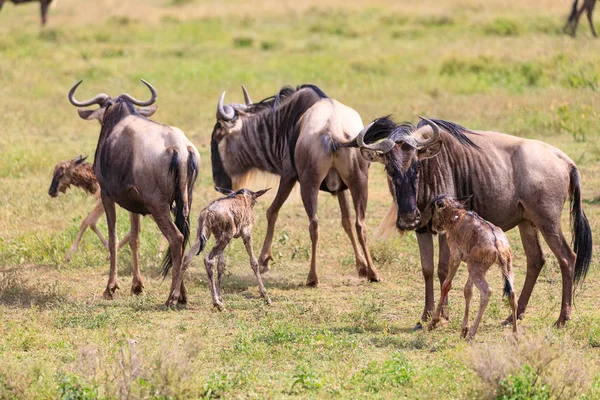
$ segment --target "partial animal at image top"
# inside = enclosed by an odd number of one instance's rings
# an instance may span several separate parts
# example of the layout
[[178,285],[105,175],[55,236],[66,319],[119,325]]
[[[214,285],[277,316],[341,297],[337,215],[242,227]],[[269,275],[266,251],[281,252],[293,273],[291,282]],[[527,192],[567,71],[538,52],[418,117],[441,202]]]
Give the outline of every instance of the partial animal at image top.
[[[462,261],[467,262],[468,278],[464,288],[465,308],[461,333],[461,337],[470,340],[475,336],[484,312],[488,305],[492,290],[485,278],[486,273],[493,264],[499,264],[504,282],[504,293],[508,298],[512,313],[510,317],[514,333],[517,333],[516,298],[514,291],[514,277],[512,269],[512,254],[507,237],[501,229],[482,218],[473,211],[467,211],[462,203],[450,197],[442,195],[433,199],[431,203],[432,215],[432,231],[438,233],[446,235],[446,240],[449,248],[450,260],[449,271],[442,285],[440,298],[436,309],[428,326],[430,330],[435,328],[440,319],[443,308],[455,275]],[[473,327],[469,323],[470,303],[473,292],[473,285],[480,291],[480,306]]]
[[[53,0],[8,0],[9,1],[16,5],[25,3],[36,2],[40,2],[41,23],[43,27],[47,21],[47,16],[49,7]],[[2,0],[0,0],[0,12],[2,7],[7,0]],[[53,7],[57,5],[58,0],[54,0]]]
[[585,11],[589,23],[592,34],[594,37],[598,37],[593,23],[593,11],[597,0],[583,0],[583,5],[579,10],[577,9],[578,5],[578,0],[574,0],[571,12],[564,27],[564,31],[571,34],[572,36],[576,36],[577,27],[581,16]]
[[[384,164],[396,213],[394,220],[382,223],[392,223],[400,230],[416,230],[425,284],[425,303],[421,320],[425,322],[434,309],[433,276],[433,237],[428,228],[431,216],[427,209],[433,198],[443,194],[457,198],[470,198],[467,207],[506,232],[518,225],[527,260],[527,276],[518,302],[517,317],[522,319],[538,276],[545,261],[539,239],[540,232],[559,262],[563,282],[561,309],[556,325],[562,326],[571,318],[573,286],[584,279],[588,271],[592,255],[592,234],[588,220],[582,208],[581,183],[579,172],[574,162],[562,151],[543,142],[490,131],[473,131],[448,121],[423,119],[416,127],[408,123],[397,124],[387,116],[376,120],[361,131],[357,138],[345,146],[359,147],[364,158]],[[438,274],[441,285],[448,274],[449,250],[444,236],[440,234]],[[561,229],[561,213],[566,199],[570,200],[573,250],[569,245]]]
[[[129,241],[133,257],[133,279],[131,291],[135,295],[143,292],[143,282],[138,263],[139,237],[141,226],[141,216],[150,214],[169,243],[169,248],[163,262],[163,268],[167,270],[173,267],[171,290],[165,305],[170,306],[186,305],[187,299],[181,268],[183,252],[189,237],[189,212],[192,201],[193,187],[197,177],[200,160],[199,152],[180,129],[154,122],[148,118],[156,111],[155,102],[158,96],[155,88],[147,82],[142,80],[151,93],[150,99],[142,101],[124,93],[115,98],[101,93],[86,101],[77,101],[73,95],[82,81],[71,87],[68,97],[71,104],[77,107],[100,106],[93,110],[78,108],[79,117],[86,120],[98,119],[102,125],[96,150],[93,169],[101,189],[101,198],[106,214],[109,233],[110,271],[108,282],[103,295],[104,299],[112,299],[115,291],[118,287],[117,266],[116,203],[130,212],[131,234]],[[172,209],[175,221],[170,218]]]
[[[253,209],[259,197],[266,193],[269,189],[260,190],[256,192],[246,189],[241,189],[237,191],[221,188],[215,188],[227,196],[213,201],[206,206],[201,212],[198,219],[197,239],[184,258],[183,267],[184,272],[189,267],[192,257],[202,252],[212,234],[215,238],[215,245],[204,260],[214,307],[221,311],[224,307],[221,290],[222,278],[226,265],[224,250],[233,238],[242,238],[249,257],[252,270],[256,277],[261,297],[265,299],[267,305],[272,303],[266,292],[262,280],[258,263],[252,247],[252,230],[254,222],[254,213]],[[212,273],[217,264],[217,278],[216,283]]]
[[[309,230],[312,246],[310,270],[306,282],[306,286],[317,286],[319,281],[317,274],[317,250],[319,239],[318,199],[319,189],[337,196],[341,212],[342,225],[353,247],[358,275],[375,282],[381,279],[369,252],[365,219],[368,191],[368,161],[361,157],[357,149],[341,148],[337,144],[353,139],[363,127],[362,120],[356,111],[329,97],[319,88],[313,85],[301,85],[296,88],[284,87],[276,94],[257,103],[252,102],[247,90],[243,88],[245,104],[236,103],[224,104],[224,91],[218,102],[216,120],[211,139],[211,152],[214,186],[235,190],[245,186],[248,176],[257,170],[279,175],[280,179],[276,196],[267,212],[268,227],[259,261],[262,273],[268,271],[272,253],[273,234],[280,208],[289,196],[296,182],[300,183],[301,198],[309,221]],[[351,220],[349,191],[354,203],[356,238]]]

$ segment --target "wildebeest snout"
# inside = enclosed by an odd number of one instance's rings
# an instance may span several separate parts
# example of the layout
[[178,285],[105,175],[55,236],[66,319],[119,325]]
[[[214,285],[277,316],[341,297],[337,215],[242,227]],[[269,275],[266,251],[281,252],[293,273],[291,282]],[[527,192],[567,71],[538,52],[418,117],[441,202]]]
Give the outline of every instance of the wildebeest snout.
[[397,228],[401,230],[412,230],[416,228],[420,222],[421,213],[416,207],[412,212],[404,213],[398,213],[396,224]]

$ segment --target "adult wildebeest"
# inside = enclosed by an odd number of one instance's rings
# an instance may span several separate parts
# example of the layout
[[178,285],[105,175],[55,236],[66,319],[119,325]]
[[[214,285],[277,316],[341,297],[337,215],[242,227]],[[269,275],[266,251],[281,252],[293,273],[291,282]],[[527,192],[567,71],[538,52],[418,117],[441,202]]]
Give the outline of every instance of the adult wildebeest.
[[[40,2],[41,20],[41,25],[45,25],[47,21],[47,15],[48,9],[53,0],[7,0],[15,4],[27,3],[32,2]],[[0,10],[1,10],[6,0],[0,0]],[[59,1],[57,0],[56,0],[55,4]]]
[[[344,146],[360,147],[363,155],[369,160],[384,163],[389,185],[397,210],[395,225],[400,230],[416,230],[426,288],[426,300],[421,320],[426,321],[434,306],[433,285],[433,237],[427,226],[432,216],[424,211],[432,199],[443,194],[459,198],[471,197],[467,206],[505,231],[518,225],[527,260],[527,275],[519,301],[517,315],[522,318],[537,278],[544,263],[544,258],[538,236],[539,231],[559,261],[562,275],[562,295],[561,310],[556,326],[563,326],[571,314],[573,279],[577,282],[584,278],[588,270],[592,254],[592,238],[589,223],[582,209],[580,175],[573,161],[559,149],[539,141],[520,138],[500,133],[484,131],[470,131],[456,124],[441,120],[430,121],[425,119],[416,128],[407,123],[396,125],[388,116],[375,121],[361,131],[357,138]],[[571,200],[571,220],[573,227],[574,253],[561,231],[560,216],[567,197]],[[444,236],[440,236],[440,250],[438,274],[441,283],[446,277],[448,269],[448,247]]]
[[592,18],[593,12],[595,6],[596,0],[584,0],[584,4],[582,5],[581,9],[577,10],[578,0],[574,0],[571,12],[565,25],[564,30],[569,32],[572,36],[576,35],[577,26],[580,18],[584,11],[585,11],[593,36],[597,38],[597,33],[596,33]]
[[[268,229],[259,261],[263,272],[268,270],[268,264],[272,257],[271,248],[275,223],[280,209],[296,182],[300,183],[301,197],[310,222],[309,230],[312,243],[311,267],[306,284],[310,286],[317,286],[317,246],[319,235],[317,211],[319,189],[337,195],[342,214],[342,224],[353,245],[358,273],[372,281],[380,281],[379,274],[373,264],[367,244],[367,234],[364,220],[367,200],[369,162],[361,156],[357,150],[348,148],[337,148],[336,143],[354,138],[363,127],[362,120],[356,111],[326,96],[317,86],[303,85],[295,89],[285,86],[277,94],[258,103],[252,103],[248,94],[243,87],[246,104],[223,105],[224,91],[217,105],[217,120],[212,134],[211,149],[214,185],[228,189],[238,189],[242,187],[248,174],[257,169],[281,176],[275,199],[267,211]],[[356,227],[360,249],[355,239],[350,218],[350,200],[346,189],[350,190],[356,214]]]
[[[140,101],[125,93],[115,98],[102,93],[85,102],[79,102],[73,96],[81,81],[69,91],[69,101],[76,107],[86,107],[96,104],[101,107],[95,110],[78,109],[80,117],[87,120],[98,119],[102,125],[94,162],[94,172],[100,185],[102,201],[105,209],[109,231],[110,275],[103,297],[111,300],[117,287],[117,241],[115,225],[116,219],[115,202],[130,212],[131,230],[130,244],[133,256],[133,274],[132,293],[138,294],[143,290],[143,284],[138,265],[138,252],[141,215],[151,214],[162,233],[168,239],[169,247],[163,266],[164,276],[173,265],[172,283],[167,305],[185,304],[187,300],[181,267],[183,252],[189,236],[189,211],[192,201],[192,191],[197,175],[200,158],[196,149],[180,129],[157,123],[147,118],[156,111],[156,106],[150,107],[156,101],[157,93],[153,86],[142,80],[151,92],[151,98],[147,101]],[[169,217],[172,209],[175,217],[175,223]]]

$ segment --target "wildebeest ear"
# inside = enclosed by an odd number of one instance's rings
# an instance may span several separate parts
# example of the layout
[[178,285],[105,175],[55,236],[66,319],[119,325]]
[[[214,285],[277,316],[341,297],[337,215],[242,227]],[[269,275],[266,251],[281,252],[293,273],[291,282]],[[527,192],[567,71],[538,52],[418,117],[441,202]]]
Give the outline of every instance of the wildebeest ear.
[[371,162],[377,162],[384,163],[383,157],[381,152],[378,151],[365,148],[361,148],[360,150],[363,157],[367,160]]
[[81,108],[78,109],[78,113],[81,118],[87,120],[97,119],[101,121],[102,121],[105,112],[105,108],[101,106],[101,108],[94,110],[89,110]]
[[263,195],[272,188],[266,188],[268,189],[259,190],[261,191],[254,192],[254,196],[252,197],[257,198]]
[[214,188],[219,192],[225,195],[230,195],[228,194],[234,193],[234,191],[229,189],[219,187],[215,186]]
[[139,108],[138,111],[139,114],[145,117],[149,117],[153,115],[156,111],[158,107],[155,103],[154,105],[153,105],[146,107]]
[[421,159],[425,159],[433,157],[437,155],[440,151],[442,147],[442,141],[433,144],[424,148],[425,149],[419,149],[418,152],[418,158]]

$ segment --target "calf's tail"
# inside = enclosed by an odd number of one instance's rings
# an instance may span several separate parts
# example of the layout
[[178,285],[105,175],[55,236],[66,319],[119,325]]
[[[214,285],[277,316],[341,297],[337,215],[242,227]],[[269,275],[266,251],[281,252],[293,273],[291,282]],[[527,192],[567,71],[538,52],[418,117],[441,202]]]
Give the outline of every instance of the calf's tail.
[[[182,160],[177,150],[174,147],[169,168],[169,177],[173,180],[174,188],[174,204],[170,207],[175,219],[175,224],[180,233],[183,235],[182,250],[186,247],[188,242],[190,233],[189,228],[189,215],[188,188],[188,182],[185,176],[189,165],[186,169],[182,168]],[[171,249],[169,248],[166,253],[162,263],[162,276],[166,277],[172,265],[172,258]]]
[[503,296],[510,298],[514,291],[514,275],[512,271],[512,256],[510,251],[499,254],[499,263],[504,282]]
[[574,280],[575,284],[582,282],[585,278],[588,272],[592,257],[592,233],[589,222],[582,208],[581,189],[581,184],[579,172],[575,165],[572,165],[570,172],[570,185],[569,189],[571,222],[573,237],[573,249],[576,254],[576,259],[574,271]]

